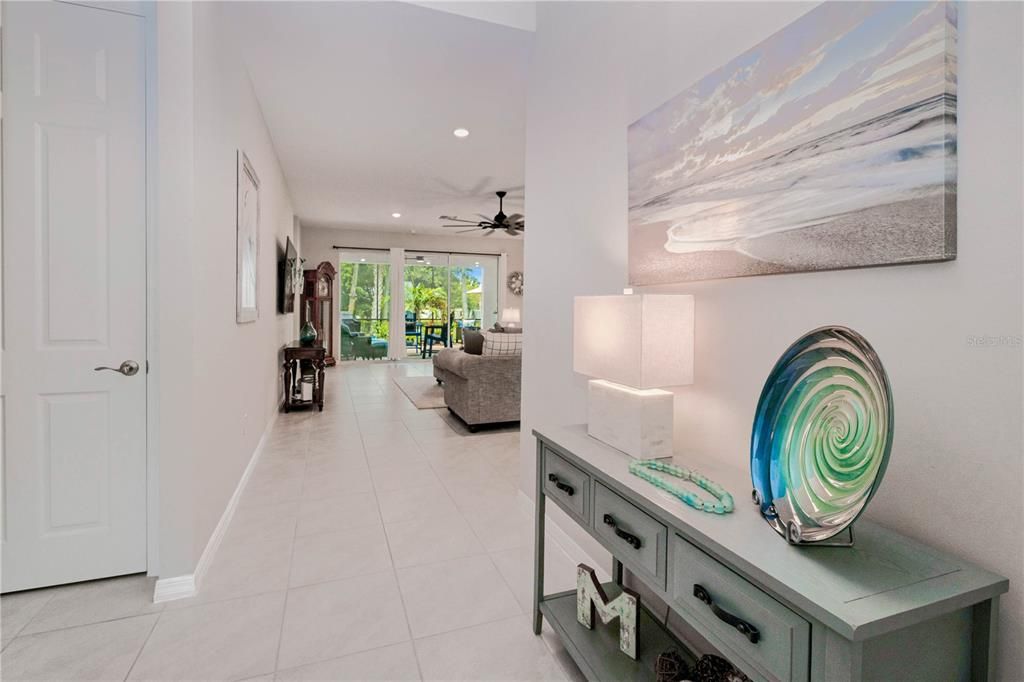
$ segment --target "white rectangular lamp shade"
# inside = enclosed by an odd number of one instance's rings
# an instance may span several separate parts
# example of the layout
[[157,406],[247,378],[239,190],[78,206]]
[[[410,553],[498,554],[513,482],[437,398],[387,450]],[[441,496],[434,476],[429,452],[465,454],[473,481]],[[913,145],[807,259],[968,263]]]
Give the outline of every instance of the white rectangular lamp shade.
[[694,297],[689,295],[644,295],[581,296],[574,299],[573,340],[574,371],[591,377],[603,379],[634,388],[643,389],[693,384],[694,326]]
[[574,371],[596,378],[588,385],[588,434],[634,457],[648,459],[672,457],[674,394],[659,387],[693,384],[694,320],[694,298],[688,295],[617,295],[576,297],[574,304]]
[[504,325],[512,326],[516,326],[521,322],[520,311],[518,308],[505,308],[502,313],[500,322]]

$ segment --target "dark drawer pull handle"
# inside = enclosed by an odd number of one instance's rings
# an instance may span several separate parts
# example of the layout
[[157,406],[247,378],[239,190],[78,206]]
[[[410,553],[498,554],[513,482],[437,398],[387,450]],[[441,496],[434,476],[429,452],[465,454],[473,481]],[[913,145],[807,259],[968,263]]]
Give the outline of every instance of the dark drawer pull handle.
[[639,550],[643,546],[640,538],[617,527],[617,524],[614,518],[611,514],[604,514],[603,521],[605,524],[610,526],[614,529],[616,536],[622,539],[634,548]]
[[573,487],[567,484],[560,481],[558,477],[555,474],[551,473],[548,476],[548,480],[554,483],[556,487],[564,492],[569,496],[573,496],[575,491]]
[[752,644],[757,644],[760,638],[759,630],[751,624],[729,613],[715,604],[708,591],[702,586],[698,584],[694,584],[693,591],[693,595],[698,599],[708,605],[714,614],[721,620],[735,628],[749,640]]

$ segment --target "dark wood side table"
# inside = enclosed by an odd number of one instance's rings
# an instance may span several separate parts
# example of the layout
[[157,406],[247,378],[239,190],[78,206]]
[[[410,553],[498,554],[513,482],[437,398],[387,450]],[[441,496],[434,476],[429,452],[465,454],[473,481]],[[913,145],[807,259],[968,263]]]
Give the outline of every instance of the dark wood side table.
[[[325,349],[322,345],[308,346],[302,346],[297,341],[283,348],[284,359],[283,363],[284,409],[286,413],[293,407],[309,405],[316,405],[319,411],[323,411],[324,391],[324,373],[326,353]],[[311,400],[302,400],[300,387],[303,377],[304,367],[310,372],[313,380],[313,392]]]

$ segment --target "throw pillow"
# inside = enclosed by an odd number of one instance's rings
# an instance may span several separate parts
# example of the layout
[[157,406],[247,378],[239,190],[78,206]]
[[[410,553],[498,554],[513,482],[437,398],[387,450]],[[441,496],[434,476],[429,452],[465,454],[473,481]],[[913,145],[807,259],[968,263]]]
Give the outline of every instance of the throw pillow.
[[463,349],[467,354],[478,355],[482,355],[484,343],[484,336],[481,332],[472,330],[463,330]]
[[484,339],[482,355],[486,356],[491,355],[521,355],[522,351],[522,334],[517,334],[497,333],[489,331],[483,334]]

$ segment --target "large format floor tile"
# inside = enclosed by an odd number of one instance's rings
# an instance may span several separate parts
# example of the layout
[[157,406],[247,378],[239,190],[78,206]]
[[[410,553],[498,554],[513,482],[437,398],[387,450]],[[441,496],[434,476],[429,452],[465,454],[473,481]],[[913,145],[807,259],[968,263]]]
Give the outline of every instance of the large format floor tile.
[[293,589],[289,592],[282,633],[282,639],[278,664],[280,668],[289,668],[406,641],[410,638],[400,596],[393,572],[387,572]]
[[57,593],[59,589],[45,589],[43,590],[33,590],[5,595],[0,599],[0,635],[2,635],[2,648],[6,646],[27,624]]
[[416,640],[415,645],[424,680],[492,680],[534,682],[567,679],[542,639],[533,635],[528,618],[521,616],[513,618],[462,629]]
[[[534,638],[528,619],[532,586],[532,514],[520,501],[518,430],[498,429],[472,434],[445,410],[417,410],[393,382],[395,375],[431,376],[431,363],[345,363],[327,372],[326,410],[279,414],[196,597],[152,605],[153,579],[134,576],[2,596],[3,679],[77,679],[302,680],[542,680],[581,679],[564,650],[548,637]],[[547,564],[549,592],[575,581],[574,563],[549,541]]]
[[489,504],[461,509],[476,534],[489,552],[517,548],[532,548],[534,541],[534,529],[533,514],[527,511],[518,498],[510,502]]
[[276,676],[277,682],[321,681],[354,682],[369,681],[392,682],[402,682],[420,680],[419,670],[415,653],[411,642],[402,643],[295,668],[279,671]]
[[294,587],[386,571],[393,567],[384,530],[378,525],[300,537],[296,539],[293,553],[289,586]]
[[224,544],[218,550],[212,565],[202,580],[196,601],[213,601],[283,590],[287,588],[293,540],[290,536],[256,540],[242,544]]
[[488,556],[476,556],[439,563],[402,569],[397,571],[412,633],[417,638],[518,615],[522,612],[512,593],[505,584]]
[[87,582],[66,586],[55,591],[54,595],[21,631],[23,635],[100,622],[161,611],[162,606],[153,604],[152,599],[154,580],[145,576],[129,576],[120,578]]
[[[491,553],[491,558],[500,573],[513,592],[519,604],[527,613],[532,609],[534,562],[532,549],[515,548]],[[576,585],[576,565],[560,547],[549,538],[545,545],[544,593],[549,594],[574,589]],[[599,567],[594,567],[600,578],[605,581],[608,575]]]
[[127,675],[159,616],[152,614],[18,637],[6,648],[0,658],[4,680],[122,680]]
[[396,567],[404,567],[436,562],[485,553],[485,548],[479,541],[467,521],[459,513],[448,516],[427,516],[411,520],[386,525],[387,535]]
[[221,680],[241,679],[272,672],[274,668],[285,596],[283,592],[248,597],[165,612],[151,635],[131,673],[130,679]]
[[299,509],[296,536],[300,537],[315,534],[376,525],[380,526],[380,514],[377,500],[372,492],[368,492],[311,500],[303,500]]
[[459,512],[444,486],[435,483],[429,485],[398,490],[379,491],[377,494],[381,515],[385,523],[395,523],[429,517],[447,517]]

